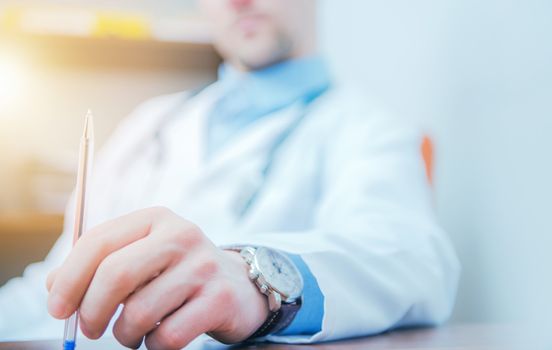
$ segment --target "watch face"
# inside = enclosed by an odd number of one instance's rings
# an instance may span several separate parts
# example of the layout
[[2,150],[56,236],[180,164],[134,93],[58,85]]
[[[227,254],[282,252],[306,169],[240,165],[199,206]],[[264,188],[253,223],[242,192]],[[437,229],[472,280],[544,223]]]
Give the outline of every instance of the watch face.
[[303,282],[301,274],[290,259],[283,254],[271,249],[261,247],[257,249],[256,256],[256,263],[258,268],[270,286],[286,298],[295,299],[301,295],[303,288]]

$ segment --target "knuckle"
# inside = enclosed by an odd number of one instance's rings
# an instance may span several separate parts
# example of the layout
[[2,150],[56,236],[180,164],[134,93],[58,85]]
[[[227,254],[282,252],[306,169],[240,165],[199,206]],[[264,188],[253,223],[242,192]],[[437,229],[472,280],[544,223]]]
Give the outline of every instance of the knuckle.
[[156,320],[153,319],[153,315],[151,311],[146,307],[143,304],[131,302],[126,304],[123,311],[124,315],[124,322],[128,324],[129,328],[133,329],[142,330],[148,330],[155,324]]
[[103,247],[108,241],[109,233],[114,226],[115,225],[114,220],[109,220],[101,224],[95,226],[87,230],[77,242],[86,242],[87,245],[91,244],[96,245]]
[[108,256],[111,251],[111,246],[109,241],[100,237],[96,238],[93,238],[96,240],[94,246],[96,251],[96,255],[99,256]]
[[209,279],[218,273],[219,269],[219,265],[217,261],[211,258],[206,258],[208,259],[204,259],[201,263],[199,263],[195,270],[195,276],[196,278],[205,279]]
[[110,255],[104,259],[98,268],[96,275],[100,281],[105,283],[107,287],[113,290],[116,290],[121,287],[125,287],[131,285],[133,282],[134,278],[132,270],[124,263],[119,262],[119,259],[114,255]]
[[158,331],[158,341],[163,349],[180,349],[187,344],[185,344],[185,338],[181,330],[171,326],[161,327]]
[[188,248],[198,246],[203,240],[203,235],[200,229],[195,225],[188,222],[181,222],[174,231],[175,237],[174,237],[176,241],[180,246]]
[[235,305],[237,300],[237,296],[236,292],[234,288],[230,283],[226,282],[219,282],[217,289],[216,296],[216,302],[220,305],[225,305],[226,308],[231,308]]
[[118,271],[114,271],[118,268],[117,263],[111,255],[106,257],[100,262],[96,272],[96,276],[101,278],[103,279],[108,277],[113,276],[117,273],[119,273]]
[[82,235],[77,242],[75,248],[79,248],[84,251],[88,251],[98,255],[102,256],[106,254],[110,251],[110,242],[108,238],[104,235],[102,230],[94,229],[89,231]]
[[174,212],[166,207],[161,206],[157,206],[146,209],[144,210],[154,217],[166,217],[175,215]]
[[156,234],[173,243],[181,248],[184,247],[189,248],[197,245],[204,240],[204,236],[202,230],[196,225],[182,218],[173,212],[166,208],[160,207],[154,207],[156,208],[145,209],[148,210],[153,211],[154,215],[157,219],[155,225]]
[[164,244],[163,248],[163,256],[165,256],[174,261],[180,261],[187,253],[185,249],[179,244],[171,241],[169,241]]

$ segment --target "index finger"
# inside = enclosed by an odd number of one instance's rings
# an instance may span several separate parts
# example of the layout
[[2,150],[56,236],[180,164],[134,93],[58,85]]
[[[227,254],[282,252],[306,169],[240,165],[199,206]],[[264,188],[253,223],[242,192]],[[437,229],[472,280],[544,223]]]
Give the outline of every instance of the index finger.
[[110,254],[146,236],[150,233],[154,218],[158,211],[154,208],[134,212],[107,222],[92,229],[79,240],[64,263],[57,272],[48,296],[48,311],[54,317],[61,319],[70,316],[78,307],[100,263]]

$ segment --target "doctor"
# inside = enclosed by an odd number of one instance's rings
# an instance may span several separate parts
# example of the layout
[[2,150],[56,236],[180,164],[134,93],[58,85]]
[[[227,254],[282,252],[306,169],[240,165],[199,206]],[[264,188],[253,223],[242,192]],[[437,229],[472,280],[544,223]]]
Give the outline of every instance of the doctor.
[[[157,98],[144,104],[119,127],[98,158],[90,189],[89,231],[70,252],[71,222],[46,260],[28,268],[22,278],[14,279],[0,290],[0,337],[37,330],[37,335],[52,332],[51,319],[45,312],[46,297],[42,287],[48,270],[54,269],[47,278],[47,311],[56,319],[66,318],[80,306],[81,331],[90,338],[100,338],[114,318],[113,334],[121,344],[137,349],[144,340],[149,349],[179,349],[203,333],[231,344],[249,339],[303,343],[374,334],[396,327],[437,324],[450,316],[460,271],[454,251],[435,218],[420,150],[421,135],[417,132],[378,113],[362,94],[333,86],[323,61],[315,54],[316,0],[201,0],[202,9],[211,20],[216,47],[224,58],[218,81],[205,89]],[[70,219],[74,208],[70,203],[66,213]]]

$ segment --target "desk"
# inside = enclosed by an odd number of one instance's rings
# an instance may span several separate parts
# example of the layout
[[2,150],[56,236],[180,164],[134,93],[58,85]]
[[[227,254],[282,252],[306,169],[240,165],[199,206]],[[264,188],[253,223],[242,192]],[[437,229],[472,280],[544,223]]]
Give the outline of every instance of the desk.
[[[490,325],[467,324],[463,325],[451,325],[439,328],[433,328],[402,330],[376,336],[314,345],[259,344],[255,345],[241,345],[229,347],[210,340],[194,342],[186,350],[217,350],[226,349],[231,350],[244,349],[285,350],[383,350],[542,350],[552,350],[552,342],[545,346],[544,339],[540,338],[543,334],[533,329],[526,327],[517,327],[509,325]],[[39,342],[0,343],[0,350],[48,350],[60,348],[60,341]],[[92,341],[81,339],[77,350],[97,350],[124,349],[113,340],[107,339],[96,341]]]

